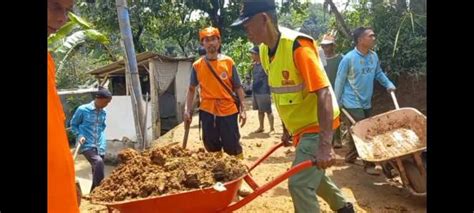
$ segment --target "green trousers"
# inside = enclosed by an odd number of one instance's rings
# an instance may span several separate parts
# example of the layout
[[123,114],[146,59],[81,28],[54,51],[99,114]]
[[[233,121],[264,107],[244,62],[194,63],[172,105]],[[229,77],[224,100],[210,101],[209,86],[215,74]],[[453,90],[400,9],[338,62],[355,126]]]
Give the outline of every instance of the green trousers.
[[[325,171],[314,166],[303,170],[289,178],[289,190],[293,201],[294,207],[296,213],[311,213],[320,212],[318,200],[316,195],[317,195],[324,199],[329,205],[331,209],[335,211],[345,206],[346,201],[341,191],[330,178],[326,176]],[[301,162],[312,159],[314,159],[314,153],[316,148],[319,147],[319,134],[311,133],[309,134],[303,134],[297,147],[296,148],[295,159],[293,162],[292,166],[294,166]]]
[[334,132],[332,144],[335,145],[341,145],[342,147],[342,139],[341,126],[339,126]]
[[[371,116],[371,109],[354,108],[352,109],[346,109],[347,111],[356,122],[362,120]],[[357,150],[354,143],[352,136],[351,136],[349,141],[348,142],[348,146],[349,150],[345,157],[346,161],[355,161],[358,156]],[[374,163],[363,161],[364,165],[364,167],[374,167],[375,165]]]

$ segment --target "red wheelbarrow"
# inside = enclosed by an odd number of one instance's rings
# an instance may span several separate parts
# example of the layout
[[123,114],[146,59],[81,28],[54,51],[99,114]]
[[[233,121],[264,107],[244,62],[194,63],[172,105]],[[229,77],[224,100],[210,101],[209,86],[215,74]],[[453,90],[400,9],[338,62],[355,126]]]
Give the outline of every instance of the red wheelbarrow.
[[[232,181],[224,183],[225,191],[219,191],[211,187],[193,190],[180,193],[129,200],[117,202],[94,202],[92,203],[107,206],[109,213],[115,209],[123,213],[127,213],[176,212],[198,212],[202,213],[211,212],[232,212],[242,207],[263,193],[274,187],[291,176],[309,167],[316,165],[315,160],[307,160],[291,168],[271,181],[261,186],[256,183],[251,176],[250,172],[276,150],[284,145],[280,143],[271,148],[265,155],[253,163],[249,168],[248,173]],[[232,203],[243,180],[253,189],[253,192],[239,201]]]

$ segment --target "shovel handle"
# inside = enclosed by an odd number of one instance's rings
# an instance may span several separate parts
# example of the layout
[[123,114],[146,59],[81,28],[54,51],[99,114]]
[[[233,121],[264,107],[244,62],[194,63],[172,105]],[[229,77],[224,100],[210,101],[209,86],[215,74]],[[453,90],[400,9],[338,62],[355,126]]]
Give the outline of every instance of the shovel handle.
[[183,141],[183,148],[185,149],[187,145],[188,138],[190,127],[190,122],[189,124],[185,123],[185,129]]
[[74,151],[73,160],[75,161],[76,158],[79,150],[81,146],[81,143],[78,141],[76,145],[76,147]]

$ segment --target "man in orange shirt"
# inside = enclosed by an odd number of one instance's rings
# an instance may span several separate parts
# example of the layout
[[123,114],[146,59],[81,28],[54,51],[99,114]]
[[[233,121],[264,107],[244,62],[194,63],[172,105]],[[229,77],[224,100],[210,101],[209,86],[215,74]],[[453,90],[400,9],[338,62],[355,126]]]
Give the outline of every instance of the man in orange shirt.
[[[47,88],[48,92],[47,97],[47,151],[48,149],[47,158],[47,208],[49,213],[77,213],[79,211],[76,193],[75,178],[75,173],[73,161],[69,148],[65,127],[65,118],[62,106],[56,89],[55,74],[55,64],[50,54],[48,52],[47,77]],[[48,36],[56,32],[67,21],[67,13],[72,10],[73,0],[48,0],[47,11],[48,9],[48,21],[47,30]]]
[[[202,45],[206,51],[206,55],[197,60],[193,65],[190,84],[187,95],[186,110],[185,108],[184,119],[185,124],[191,123],[192,117],[192,107],[196,86],[200,86],[201,98],[199,115],[203,130],[203,138],[205,149],[209,152],[218,152],[222,150],[227,154],[236,156],[243,159],[242,148],[239,141],[240,137],[239,129],[237,119],[238,114],[241,124],[241,128],[245,124],[246,116],[243,103],[244,97],[244,92],[233,60],[229,57],[219,53],[221,42],[220,34],[218,29],[213,27],[207,27],[199,32],[200,40]],[[235,94],[238,94],[238,103],[236,104]]]
[[293,135],[296,148],[293,166],[308,160],[315,162],[316,166],[305,169],[290,177],[288,181],[288,186],[293,202],[295,212],[320,212],[317,195],[321,196],[329,205],[331,209],[340,213],[354,213],[353,205],[347,201],[341,191],[326,173],[325,169],[333,165],[335,161],[335,155],[331,145],[333,132],[339,125],[339,109],[329,81],[319,57],[315,40],[309,36],[289,29],[278,26],[275,2],[274,0],[245,0],[239,17],[231,26],[242,25],[249,40],[255,44],[259,44],[261,63],[268,76],[270,89],[275,105],[284,125],[284,135],[281,140],[287,145],[289,133]]

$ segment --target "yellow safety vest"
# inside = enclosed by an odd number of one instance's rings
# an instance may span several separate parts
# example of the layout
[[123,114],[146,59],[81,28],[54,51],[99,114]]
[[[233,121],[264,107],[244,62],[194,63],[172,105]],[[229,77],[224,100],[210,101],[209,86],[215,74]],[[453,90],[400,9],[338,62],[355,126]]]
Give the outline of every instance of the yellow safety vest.
[[[294,62],[293,55],[293,45],[295,40],[299,37],[304,37],[310,39],[315,43],[313,39],[309,36],[283,27],[279,27],[281,34],[277,50],[271,63],[268,53],[269,49],[263,42],[260,46],[260,56],[262,65],[265,71],[268,75],[269,84],[273,99],[280,116],[288,131],[293,134],[298,134],[299,131],[314,125],[319,126],[317,111],[317,94],[310,94],[304,84],[304,80],[297,69]],[[336,98],[334,94],[333,89],[329,87],[332,98],[333,114],[333,118],[336,119],[340,113]]]

